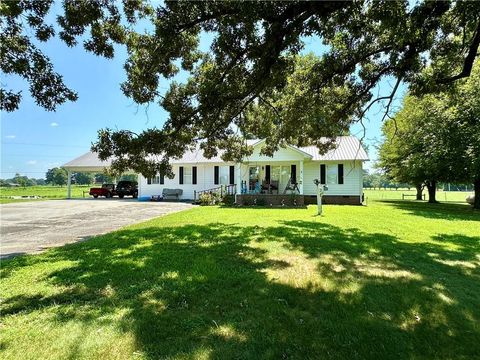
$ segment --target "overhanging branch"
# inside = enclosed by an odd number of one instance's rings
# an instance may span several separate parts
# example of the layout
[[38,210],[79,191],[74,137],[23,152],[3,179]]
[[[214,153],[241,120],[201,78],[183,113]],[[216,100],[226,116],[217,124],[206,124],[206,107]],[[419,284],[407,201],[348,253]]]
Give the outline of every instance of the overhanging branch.
[[460,73],[454,76],[441,79],[439,81],[440,84],[444,84],[448,83],[453,82],[462,78],[469,77],[471,73],[476,56],[478,55],[477,52],[480,45],[480,21],[479,21],[471,44],[470,45],[468,53],[465,58],[462,70]]

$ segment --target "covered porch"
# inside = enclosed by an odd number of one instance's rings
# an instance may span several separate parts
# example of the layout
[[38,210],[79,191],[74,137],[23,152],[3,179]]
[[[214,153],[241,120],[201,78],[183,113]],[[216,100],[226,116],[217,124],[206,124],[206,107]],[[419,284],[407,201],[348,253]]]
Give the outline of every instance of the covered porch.
[[276,151],[274,157],[270,157],[262,153],[263,143],[265,141],[260,141],[255,147],[254,152],[240,163],[237,163],[237,167],[236,171],[237,177],[236,181],[237,185],[236,192],[237,195],[304,195],[304,162],[312,159],[311,155],[297,148],[288,145]]
[[304,172],[304,161],[270,161],[245,162],[237,165],[237,187],[236,191],[237,195],[290,195],[294,194],[299,195],[303,195]]

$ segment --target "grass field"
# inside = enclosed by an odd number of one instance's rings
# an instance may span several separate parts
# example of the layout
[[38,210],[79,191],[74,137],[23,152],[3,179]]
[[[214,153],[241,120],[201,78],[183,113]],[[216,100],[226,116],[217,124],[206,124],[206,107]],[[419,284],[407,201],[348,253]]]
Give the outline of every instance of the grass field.
[[[66,197],[66,193],[67,191],[65,186],[32,186],[34,187],[16,188],[10,188],[0,187],[0,203],[6,203],[24,201],[34,201],[31,199],[10,199],[9,196],[40,196],[43,200],[52,199],[61,199]],[[401,199],[403,194],[416,195],[414,190],[401,189],[397,190],[371,190],[365,189],[364,192],[368,202],[370,200],[389,200]],[[465,198],[471,192],[449,192],[437,191],[437,200],[441,202],[465,202]],[[72,185],[72,198],[80,198],[84,196],[83,192],[95,185],[87,185],[83,186],[79,185]],[[413,197],[408,198],[413,200]]]
[[372,200],[368,206],[325,206],[323,217],[315,216],[315,207],[293,209],[200,207],[133,226],[80,243],[50,250],[40,255],[19,257],[2,263],[0,288],[2,321],[0,355],[2,359],[308,359],[479,359],[480,348],[480,213],[465,205],[420,203],[394,200],[386,202]]
[[[5,203],[23,201],[32,201],[32,199],[12,199],[8,197],[15,196],[36,196],[40,197],[45,200],[50,199],[62,199],[66,198],[67,192],[66,186],[33,186],[29,187],[15,187],[0,187],[0,203]],[[88,191],[90,187],[95,185],[72,185],[71,192],[73,198],[79,198],[83,197],[83,192]]]
[[[416,191],[414,190],[403,189],[393,190],[374,190],[364,189],[364,193],[367,200],[387,200],[402,200],[402,194],[412,195],[405,198],[408,200],[415,200]],[[465,200],[468,195],[473,194],[473,192],[457,191],[437,191],[436,196],[437,201],[442,202],[452,202],[465,203]],[[424,189],[425,199],[428,200],[428,193]]]

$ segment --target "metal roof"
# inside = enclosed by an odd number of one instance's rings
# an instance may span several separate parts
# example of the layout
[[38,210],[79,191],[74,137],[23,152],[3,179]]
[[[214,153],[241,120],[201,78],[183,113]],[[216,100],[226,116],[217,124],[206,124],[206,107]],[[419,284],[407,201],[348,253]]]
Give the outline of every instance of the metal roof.
[[352,136],[341,136],[336,138],[336,147],[330,150],[324,154],[320,154],[317,147],[315,146],[300,147],[301,150],[311,155],[313,160],[320,161],[333,161],[356,160],[367,161],[369,160],[368,155],[362,145],[360,141],[356,137]]
[[103,161],[98,158],[97,154],[90,151],[70,161],[63,165],[64,168],[75,171],[94,171],[99,170],[106,168],[110,166],[111,162],[110,160],[106,161]]
[[[315,161],[335,161],[356,160],[365,161],[369,159],[367,154],[360,142],[355,136],[342,136],[336,138],[336,147],[325,154],[320,154],[317,147],[313,146],[301,147],[296,147],[292,146],[292,148],[297,149],[310,157]],[[111,160],[102,161],[97,157],[96,153],[89,152],[63,165],[63,167],[73,171],[96,171],[110,166]],[[171,164],[206,163],[222,163],[221,154],[209,159],[204,157],[201,149],[186,152],[180,159],[171,160]],[[263,142],[259,140],[248,140],[247,144],[255,146]]]

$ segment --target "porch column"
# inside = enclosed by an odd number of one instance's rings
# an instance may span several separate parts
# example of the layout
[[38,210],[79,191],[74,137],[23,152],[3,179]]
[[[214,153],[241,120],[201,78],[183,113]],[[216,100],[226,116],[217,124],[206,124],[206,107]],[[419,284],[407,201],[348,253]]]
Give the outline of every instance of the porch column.
[[236,166],[235,164],[237,174],[236,179],[236,194],[241,194],[241,185],[242,181],[241,170],[241,163],[236,163]]
[[70,199],[71,197],[71,178],[72,174],[70,170],[68,170],[67,173],[67,199]]
[[300,194],[302,194],[303,196],[304,190],[304,184],[303,186],[304,178],[304,161],[302,160],[300,161],[299,174],[299,186]]

